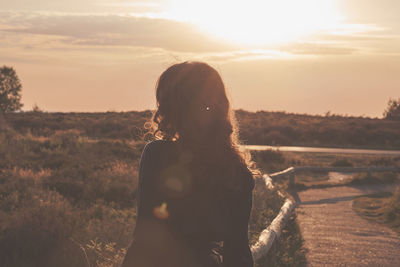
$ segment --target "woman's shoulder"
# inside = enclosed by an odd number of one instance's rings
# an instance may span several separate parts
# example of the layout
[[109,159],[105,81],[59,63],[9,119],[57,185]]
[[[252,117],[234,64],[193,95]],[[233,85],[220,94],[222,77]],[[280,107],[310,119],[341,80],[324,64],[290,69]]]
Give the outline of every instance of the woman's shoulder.
[[160,156],[166,153],[171,152],[176,149],[176,145],[174,141],[160,140],[157,139],[150,142],[145,145],[143,150],[142,157],[144,159],[148,158],[152,158]]
[[155,150],[166,149],[175,146],[176,141],[172,141],[166,140],[157,139],[152,141],[151,141],[146,144],[144,148],[144,150]]

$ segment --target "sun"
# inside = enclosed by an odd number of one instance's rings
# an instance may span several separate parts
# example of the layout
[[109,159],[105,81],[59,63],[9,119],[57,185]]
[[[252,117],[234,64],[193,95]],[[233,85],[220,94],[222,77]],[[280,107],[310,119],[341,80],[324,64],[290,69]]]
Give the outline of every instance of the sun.
[[169,0],[167,12],[169,17],[177,20],[191,22],[215,37],[221,39],[238,44],[253,45],[283,43],[287,43],[322,30],[332,29],[339,25],[342,18],[337,5],[336,0],[245,0],[238,1],[232,0]]

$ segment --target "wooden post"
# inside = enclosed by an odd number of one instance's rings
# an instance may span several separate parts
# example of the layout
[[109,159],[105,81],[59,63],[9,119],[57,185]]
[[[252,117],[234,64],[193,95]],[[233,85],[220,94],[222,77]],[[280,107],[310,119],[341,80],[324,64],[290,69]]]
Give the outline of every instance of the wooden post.
[[288,187],[291,191],[294,187],[295,173],[296,172],[292,172],[291,174],[290,172],[289,178],[289,182]]
[[297,191],[295,187],[295,172],[294,170],[291,174],[290,172],[288,187],[288,192],[293,198],[297,206],[301,201],[298,195]]

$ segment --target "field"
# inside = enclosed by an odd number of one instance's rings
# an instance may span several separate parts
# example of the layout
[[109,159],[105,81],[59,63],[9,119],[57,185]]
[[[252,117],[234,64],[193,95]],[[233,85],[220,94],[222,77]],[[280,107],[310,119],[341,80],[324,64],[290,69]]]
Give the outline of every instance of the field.
[[370,148],[393,149],[400,149],[400,123],[396,120],[361,117],[339,116],[335,115],[317,116],[302,114],[293,114],[281,112],[268,112],[264,111],[254,112],[249,112],[241,110],[237,110],[235,114],[238,120],[241,132],[240,137],[248,144],[278,145],[299,146],[333,147],[352,148]]
[[[300,114],[293,114],[281,112],[249,112],[242,110],[236,110],[235,113],[240,131],[240,139],[247,144],[270,145],[288,145],[305,146],[367,148],[400,149],[400,124],[398,120],[330,115],[323,116]],[[21,133],[31,132],[34,136],[49,136],[56,130],[75,129],[85,136],[92,138],[128,139],[141,140],[146,138],[146,131],[143,124],[150,119],[152,112],[149,110],[140,112],[133,111],[129,112],[83,113],[61,113],[31,112],[13,113],[5,114],[5,118],[14,129]]]
[[[102,266],[118,266],[130,241],[135,224],[136,212],[135,196],[137,184],[137,170],[141,152],[146,142],[151,139],[144,126],[152,114],[148,112],[62,113],[30,112],[6,114],[7,126],[0,129],[0,219],[0,257],[6,266]],[[377,138],[371,147],[398,148],[399,132],[391,121],[362,118],[342,118],[284,114],[280,113],[252,113],[236,111],[242,138],[249,144],[316,145],[323,141],[325,127],[336,127],[353,124],[354,128],[379,125],[382,139]],[[341,155],[286,153],[265,151],[252,153],[258,167],[265,173],[279,171],[291,166],[311,165],[322,166],[336,165],[340,166],[393,165],[400,160],[395,157],[358,156]],[[273,266],[303,266],[305,262],[302,240],[294,214],[285,229],[279,242],[273,246],[269,254],[258,263]],[[266,191],[261,181],[257,180],[249,229],[250,243],[254,244],[260,231],[266,227],[276,215],[283,201],[274,191]],[[300,188],[330,181],[327,174],[316,176],[297,176],[296,182]],[[345,138],[343,142],[328,145],[361,147],[366,146]],[[284,190],[286,181],[277,181],[278,188]],[[290,131],[301,132],[293,136],[289,135]]]
[[[95,126],[90,137],[82,133],[82,128],[67,128],[69,122],[57,122],[64,127],[56,127],[50,122],[36,117],[36,121],[30,122],[33,129],[26,131],[20,129],[5,128],[0,131],[0,215],[0,257],[6,266],[108,266],[119,266],[131,239],[135,224],[136,212],[136,203],[135,196],[137,184],[137,170],[140,157],[145,141],[117,137],[125,134],[129,137],[128,132],[113,130],[102,131]],[[266,191],[261,180],[257,179],[254,195],[253,208],[249,228],[250,243],[254,244],[259,234],[275,217],[283,201],[274,191]],[[86,122],[75,116],[72,124],[80,122],[82,126],[89,127],[90,123]],[[275,257],[274,262],[289,261],[288,257]],[[285,247],[293,247],[289,242]],[[301,242],[296,245],[300,250]],[[36,124],[42,125],[40,129]]]

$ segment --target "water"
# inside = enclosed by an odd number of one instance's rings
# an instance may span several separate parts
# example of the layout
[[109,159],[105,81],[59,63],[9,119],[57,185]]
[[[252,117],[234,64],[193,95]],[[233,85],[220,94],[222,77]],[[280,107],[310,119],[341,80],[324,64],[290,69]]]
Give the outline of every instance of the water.
[[341,182],[348,181],[352,180],[354,174],[353,173],[349,173],[333,172],[329,172],[328,174],[329,178],[328,181],[333,182]]
[[271,150],[287,152],[304,152],[309,153],[307,152],[314,153],[339,153],[362,154],[368,154],[389,155],[400,155],[400,150],[387,150],[365,149],[359,149],[337,148],[332,148],[312,147],[290,146],[279,146],[257,145],[245,145],[244,148],[250,150],[262,151],[265,150]]

